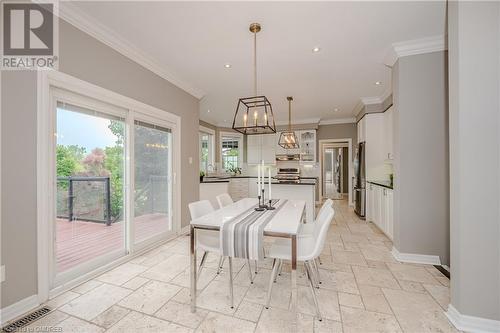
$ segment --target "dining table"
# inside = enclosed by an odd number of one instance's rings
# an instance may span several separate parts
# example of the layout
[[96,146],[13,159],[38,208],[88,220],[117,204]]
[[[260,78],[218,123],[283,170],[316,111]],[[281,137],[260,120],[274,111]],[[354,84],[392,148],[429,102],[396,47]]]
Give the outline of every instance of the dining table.
[[[296,319],[297,309],[297,237],[304,219],[306,202],[302,200],[287,200],[282,208],[274,214],[272,209],[264,213],[271,217],[264,228],[263,235],[267,237],[288,238],[291,242],[291,301],[289,305],[291,311],[295,314]],[[191,312],[196,312],[197,268],[196,243],[196,230],[211,230],[220,231],[222,225],[251,208],[259,205],[258,198],[244,198],[231,204],[216,210],[201,217],[191,220],[190,225],[190,284]]]

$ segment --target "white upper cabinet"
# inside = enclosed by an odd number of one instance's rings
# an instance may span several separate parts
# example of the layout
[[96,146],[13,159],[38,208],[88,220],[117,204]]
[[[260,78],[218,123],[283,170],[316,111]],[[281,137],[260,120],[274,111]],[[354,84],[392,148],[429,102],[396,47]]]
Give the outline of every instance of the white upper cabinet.
[[366,138],[365,133],[365,128],[366,128],[365,124],[366,120],[366,116],[365,115],[357,124],[357,139],[358,143],[365,142]]
[[303,130],[296,133],[299,138],[300,152],[300,158],[301,162],[316,162],[316,130]]
[[393,117],[394,109],[392,105],[388,110],[385,111],[384,116],[384,143],[385,150],[384,152],[386,161],[387,160],[391,160],[394,158],[393,143],[393,121],[394,121]]
[[384,113],[373,113],[371,114],[366,114],[363,119],[365,121],[364,125],[365,147],[365,156],[366,178],[368,180],[377,180],[384,179],[385,175],[385,169],[384,165],[386,158],[384,139]]
[[265,164],[275,164],[276,158],[275,159],[277,145],[276,140],[276,136],[273,134],[265,134],[261,135],[247,135],[247,164],[259,164],[263,160]]

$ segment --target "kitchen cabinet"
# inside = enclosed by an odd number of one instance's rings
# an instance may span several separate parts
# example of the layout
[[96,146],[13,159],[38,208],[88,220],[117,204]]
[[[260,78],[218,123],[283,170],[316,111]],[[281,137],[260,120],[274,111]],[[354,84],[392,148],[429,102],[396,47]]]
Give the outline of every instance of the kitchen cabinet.
[[394,194],[393,190],[389,189],[386,189],[385,204],[385,210],[386,228],[385,232],[388,237],[392,240],[393,240],[394,227],[393,211],[394,203]]
[[393,139],[393,116],[394,110],[392,105],[390,108],[383,113],[384,129],[384,155],[385,159],[390,160],[394,159],[394,153],[393,148],[394,150]]
[[265,164],[275,164],[276,160],[275,156],[277,144],[276,143],[275,134],[265,134],[261,135],[247,135],[247,164],[260,164],[263,159]]
[[316,130],[303,130],[295,134],[297,134],[299,138],[300,152],[300,162],[316,162]]
[[249,197],[249,178],[231,178],[229,182],[228,191],[229,194],[233,200],[234,201]]
[[214,209],[218,209],[219,205],[216,199],[216,196],[224,193],[228,193],[228,187],[230,182],[226,181],[221,181],[219,182],[201,182],[199,186],[199,196],[200,200],[209,200],[212,205]]
[[365,160],[366,178],[374,180],[379,179],[385,179],[386,175],[385,166],[385,162],[388,156],[385,154],[384,139],[384,113],[373,113],[371,114],[366,114],[362,120],[364,122],[361,126],[362,137],[364,135],[365,147]]
[[367,184],[366,198],[367,204],[366,221],[374,223],[381,231],[385,233],[388,238],[393,239],[393,231],[394,227],[393,214],[393,190],[385,187],[370,183]]
[[366,138],[365,134],[365,130],[366,126],[365,125],[366,121],[366,117],[365,115],[357,124],[357,141],[358,143],[363,142],[365,142]]
[[370,183],[369,182],[366,186],[366,206],[365,217],[366,221],[373,221],[375,204],[374,203],[374,186]]

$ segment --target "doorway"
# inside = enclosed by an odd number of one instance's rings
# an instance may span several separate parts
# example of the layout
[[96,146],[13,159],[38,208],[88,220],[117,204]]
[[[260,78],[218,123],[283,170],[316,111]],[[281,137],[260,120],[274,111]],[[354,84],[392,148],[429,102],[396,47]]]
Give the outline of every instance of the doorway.
[[348,196],[348,158],[347,160],[348,151],[348,147],[338,147],[327,145],[325,145],[323,151],[323,162],[322,179],[323,183],[322,190],[322,195],[324,198],[328,198],[336,200],[340,200]]
[[352,139],[327,139],[325,140],[319,140],[320,168],[319,191],[320,199],[324,199],[329,198],[335,200],[340,200],[348,198],[349,205],[352,205],[352,176],[353,172],[352,157]]

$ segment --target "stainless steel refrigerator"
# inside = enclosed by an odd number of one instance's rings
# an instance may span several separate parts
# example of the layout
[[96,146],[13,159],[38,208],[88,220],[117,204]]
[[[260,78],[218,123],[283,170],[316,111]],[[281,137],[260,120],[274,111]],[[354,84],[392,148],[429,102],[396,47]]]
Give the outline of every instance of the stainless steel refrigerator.
[[366,185],[365,170],[365,143],[361,141],[358,145],[354,162],[355,173],[354,182],[353,186],[354,186],[355,213],[359,216],[364,219],[366,211]]

